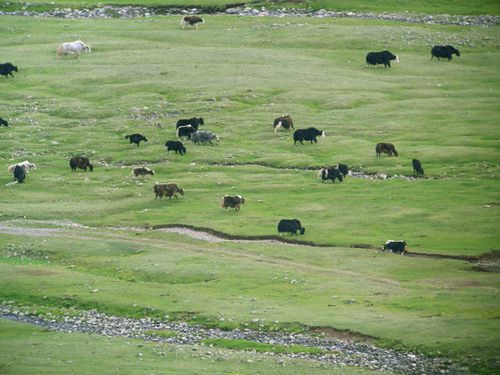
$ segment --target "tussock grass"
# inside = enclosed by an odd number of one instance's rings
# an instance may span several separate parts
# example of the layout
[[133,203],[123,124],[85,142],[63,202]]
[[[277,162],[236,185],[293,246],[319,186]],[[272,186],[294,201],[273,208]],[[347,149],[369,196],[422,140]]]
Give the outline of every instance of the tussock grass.
[[303,353],[319,355],[329,353],[328,351],[315,348],[298,345],[291,345],[287,346],[283,345],[275,345],[264,343],[258,343],[245,340],[216,339],[215,339],[207,339],[202,342],[206,345],[236,350],[254,351],[260,353],[265,353],[267,352],[281,354],[296,354]]

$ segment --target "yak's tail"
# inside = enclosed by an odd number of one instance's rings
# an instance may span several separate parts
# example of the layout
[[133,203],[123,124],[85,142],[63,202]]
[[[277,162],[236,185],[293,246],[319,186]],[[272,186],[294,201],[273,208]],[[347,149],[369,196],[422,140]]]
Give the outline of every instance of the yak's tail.
[[57,50],[56,52],[56,56],[62,56],[64,53],[64,49],[62,45],[60,45]]

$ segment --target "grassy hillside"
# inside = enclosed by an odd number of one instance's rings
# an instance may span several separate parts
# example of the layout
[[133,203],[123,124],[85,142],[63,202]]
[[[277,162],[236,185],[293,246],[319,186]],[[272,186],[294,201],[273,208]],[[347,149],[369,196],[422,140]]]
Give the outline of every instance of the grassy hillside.
[[[11,125],[0,129],[0,221],[37,220],[66,220],[96,227],[51,237],[0,235],[0,301],[11,300],[39,309],[94,308],[115,314],[162,316],[230,327],[262,322],[262,327],[318,326],[352,330],[378,338],[380,344],[461,358],[487,372],[498,363],[498,273],[479,272],[468,262],[397,256],[347,246],[359,243],[379,248],[388,239],[406,239],[411,251],[475,256],[498,249],[499,97],[498,28],[474,28],[388,23],[377,21],[207,16],[200,29],[180,29],[178,16],[128,20],[79,20],[2,17],[0,55],[20,67],[14,78],[0,78],[0,113]],[[213,244],[155,231],[136,235],[133,229],[115,234],[106,227],[142,227],[178,223],[211,228],[235,235],[274,235],[279,218],[300,218],[307,231],[300,239],[335,246],[323,248],[246,243]],[[214,131],[221,139],[216,146],[196,146],[185,140],[187,155],[167,154],[163,143],[174,138],[177,118],[204,117],[204,129]],[[316,144],[294,145],[289,131],[272,132],[272,119],[285,113],[292,114],[296,128],[316,126],[328,134]],[[317,168],[342,162],[364,172],[400,176],[385,180],[348,178],[342,183],[322,183],[316,176]],[[76,39],[89,42],[93,50],[79,59],[54,57],[59,42]],[[399,55],[401,62],[388,69],[364,66],[366,52],[384,48]],[[178,200],[154,200],[153,182],[177,182],[187,193]],[[6,166],[27,159],[39,166],[22,184],[14,184]],[[430,47],[435,44],[454,44],[462,54],[450,61],[430,61]],[[91,157],[95,172],[71,172],[68,162],[76,153]],[[242,194],[247,200],[239,213],[219,207],[223,194]],[[394,142],[400,157],[374,156],[376,142]],[[412,157],[421,159],[427,177],[409,181]],[[133,179],[130,168],[144,164],[157,171],[154,177]],[[150,140],[139,147],[129,145],[124,135],[138,132]],[[9,360],[17,363],[15,350]]]
[[[141,20],[78,21],[6,18],[1,31],[10,35],[1,53],[21,68],[15,78],[3,79],[0,112],[12,125],[2,130],[0,158],[3,170],[12,162],[28,159],[38,164],[39,170],[29,175],[25,185],[6,186],[1,198],[3,218],[68,219],[95,225],[150,225],[179,223],[203,226],[235,234],[275,234],[277,221],[283,217],[298,217],[308,229],[303,239],[337,245],[363,243],[378,247],[389,238],[403,238],[417,251],[473,255],[497,249],[498,193],[498,87],[497,54],[490,49],[498,39],[497,29],[418,26],[342,20],[263,19],[211,17],[201,30],[181,30],[175,16]],[[396,175],[412,175],[411,158],[421,159],[428,178],[411,181],[401,178],[382,181],[349,178],[342,184],[321,184],[314,169],[342,162],[359,170]],[[204,116],[207,128],[220,136],[217,146],[196,146],[187,141],[187,156],[166,153],[164,141],[175,138],[175,122],[181,117]],[[325,130],[327,136],[316,144],[294,145],[289,132],[273,133],[272,120],[283,113],[292,113],[297,129],[312,126]],[[77,38],[91,43],[92,53],[79,59],[54,57],[58,42]],[[387,48],[400,55],[401,62],[390,69],[364,66],[365,51]],[[179,202],[154,201],[153,181],[176,181],[187,193]],[[462,56],[449,61],[430,61],[429,50],[432,43],[453,43],[462,50]],[[72,173],[67,162],[75,154],[87,154],[96,165],[94,173]],[[248,202],[239,214],[219,209],[223,194],[242,194]],[[380,140],[394,143],[401,154],[398,158],[376,157],[374,147]],[[158,174],[153,178],[133,180],[130,167],[142,164],[152,166]],[[139,147],[130,146],[124,136],[138,131],[150,139]],[[1,183],[5,186],[13,177],[4,172]]]

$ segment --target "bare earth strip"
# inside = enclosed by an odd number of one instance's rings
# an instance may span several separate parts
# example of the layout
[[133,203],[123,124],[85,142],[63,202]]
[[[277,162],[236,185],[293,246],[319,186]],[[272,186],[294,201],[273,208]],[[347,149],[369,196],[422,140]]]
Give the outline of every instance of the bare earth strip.
[[[209,228],[198,228],[188,225],[168,224],[166,225],[158,225],[151,229],[184,235],[186,235],[192,238],[213,243],[230,242],[261,242],[273,244],[279,243],[294,246],[335,247],[339,247],[334,244],[317,244],[308,241],[292,240],[273,235],[265,236],[237,236],[213,230]],[[22,221],[26,224],[38,224],[40,225],[49,224],[60,228],[55,228],[19,226],[20,221],[14,221],[10,222],[0,222],[0,233],[16,235],[23,235],[36,237],[65,236],[69,235],[75,238],[84,238],[89,237],[89,233],[72,231],[68,233],[64,233],[64,229],[103,229],[107,230],[109,235],[113,236],[111,231],[121,231],[125,230],[137,232],[146,232],[148,229],[140,227],[121,227],[91,228],[75,223],[60,221]],[[422,253],[413,252],[409,255],[429,258],[462,260],[472,262],[478,262],[482,257],[470,256],[459,256],[438,254],[431,252]],[[358,248],[364,248],[374,250],[380,250],[370,245],[352,245],[349,247]],[[498,258],[498,254],[494,253],[494,259]],[[490,258],[492,254],[484,254]]]

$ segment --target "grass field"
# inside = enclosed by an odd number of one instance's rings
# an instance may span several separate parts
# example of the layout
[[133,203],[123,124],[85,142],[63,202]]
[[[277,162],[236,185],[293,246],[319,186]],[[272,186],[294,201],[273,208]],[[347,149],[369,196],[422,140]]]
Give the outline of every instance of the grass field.
[[[78,20],[1,17],[1,58],[20,66],[14,78],[1,79],[0,116],[10,121],[10,127],[0,129],[0,220],[67,220],[98,228],[44,239],[0,234],[0,300],[12,300],[35,309],[94,308],[114,314],[164,316],[229,327],[243,326],[257,319],[263,327],[316,326],[347,329],[375,337],[380,345],[420,350],[431,355],[443,354],[469,362],[485,373],[498,366],[498,273],[475,272],[472,264],[462,261],[393,256],[366,249],[347,248],[355,243],[379,247],[389,238],[404,238],[414,252],[477,256],[498,249],[499,95],[499,28],[413,25],[375,21],[209,16],[200,30],[182,30],[175,16],[120,20]],[[245,243],[214,244],[156,231],[111,234],[105,227],[142,227],[175,223],[206,227],[236,235],[276,235],[276,223],[282,217],[299,218],[308,230],[299,239],[336,246],[323,248]],[[187,155],[167,154],[164,141],[175,138],[175,120],[195,116],[205,118],[204,128],[221,136],[217,146],[196,146],[186,141]],[[321,184],[313,168],[342,162],[365,172],[412,176],[411,158],[421,159],[427,178],[378,180],[347,178],[342,184]],[[283,113],[292,114],[296,128],[315,126],[327,132],[317,144],[294,145],[289,132],[273,133],[272,120]],[[399,55],[401,62],[390,69],[364,66],[365,52],[387,48]],[[90,43],[93,52],[78,59],[54,57],[59,42],[76,39]],[[187,193],[178,200],[154,201],[153,181],[176,181]],[[12,185],[6,166],[27,159],[38,165],[22,185]],[[450,43],[460,49],[462,56],[449,61],[430,61],[430,46]],[[94,173],[71,172],[67,161],[76,154],[85,154],[95,163]],[[222,210],[219,199],[225,194],[242,194],[247,200],[240,212]],[[375,157],[374,146],[380,140],[395,143],[399,158]],[[133,165],[147,165],[156,171],[155,177],[133,179],[130,171]],[[131,147],[123,136],[137,132],[148,136],[149,143]],[[1,322],[11,331],[27,334],[32,328]],[[19,352],[14,350],[5,361],[15,362]],[[8,367],[12,374],[25,370]],[[2,336],[0,346],[10,341]]]
[[[69,219],[92,225],[151,225],[177,223],[205,226],[235,234],[273,234],[280,217],[299,217],[308,230],[303,239],[338,245],[365,243],[378,246],[390,238],[405,238],[415,251],[473,255],[497,249],[498,193],[498,73],[495,67],[498,56],[490,50],[498,40],[497,29],[415,26],[369,22],[211,17],[204,30],[182,30],[174,17],[134,20],[85,21],[4,19],[2,31],[11,35],[1,52],[21,67],[16,79],[4,79],[0,112],[11,121],[11,127],[3,130],[1,157],[5,167],[15,160],[30,159],[39,164],[41,172],[31,173],[25,185],[6,188],[2,198],[3,218]],[[300,170],[341,162],[368,172],[412,175],[411,158],[421,159],[428,178],[415,181],[396,179],[384,181],[349,179],[341,185],[321,184],[314,170]],[[216,147],[187,145],[187,156],[165,153],[164,141],[175,138],[174,124],[179,117],[204,116],[207,128],[222,138]],[[315,126],[326,131],[327,136],[315,145],[294,145],[289,132],[272,133],[272,119],[283,113],[292,113],[297,127]],[[92,43],[93,52],[78,59],[55,59],[54,49],[58,42],[77,37]],[[399,53],[402,63],[390,69],[364,67],[365,50],[388,48]],[[464,44],[461,58],[439,62],[429,60],[429,39]],[[179,202],[160,202],[151,199],[153,181],[176,181],[187,193]],[[242,215],[219,209],[219,201],[224,194],[241,194],[248,200]],[[96,165],[96,173],[71,173],[67,161],[75,154],[87,154]],[[375,157],[374,145],[381,141],[393,142],[401,154],[399,158]],[[158,175],[144,181],[131,178],[131,166],[142,164],[153,166]],[[150,142],[138,148],[128,144],[124,135],[137,132],[145,134]],[[221,163],[248,164],[240,167],[216,166]],[[11,181],[11,175],[3,174],[3,185]],[[387,42],[381,44],[376,40],[381,34]]]

